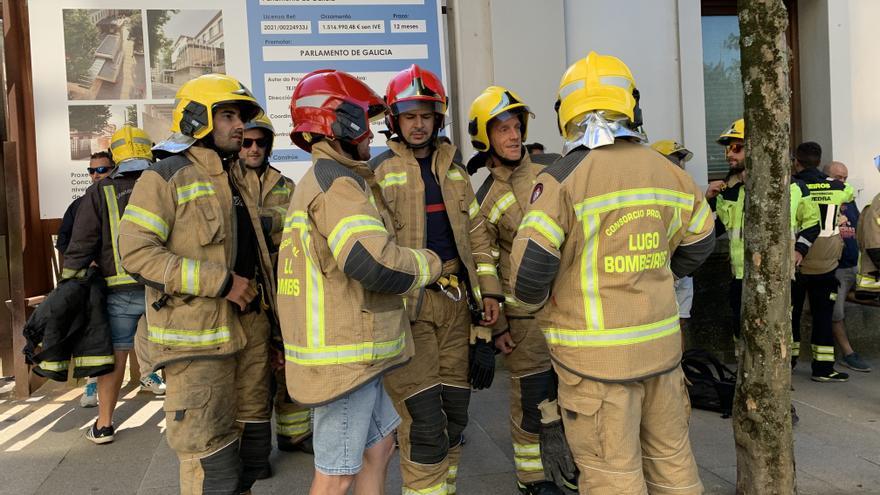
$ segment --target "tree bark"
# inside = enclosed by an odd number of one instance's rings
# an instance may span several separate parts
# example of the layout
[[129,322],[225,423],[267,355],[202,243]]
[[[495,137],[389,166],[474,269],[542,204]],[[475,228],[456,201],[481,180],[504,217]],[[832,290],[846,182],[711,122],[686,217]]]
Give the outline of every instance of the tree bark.
[[790,230],[789,186],[790,182],[790,101],[788,51],[785,34],[788,22],[783,0],[738,0],[740,41],[746,129],[746,189],[744,225],[745,259],[742,306],[742,341],[733,419],[737,459],[737,494],[794,494],[796,490],[790,405],[791,358],[790,282],[792,274],[793,241]]

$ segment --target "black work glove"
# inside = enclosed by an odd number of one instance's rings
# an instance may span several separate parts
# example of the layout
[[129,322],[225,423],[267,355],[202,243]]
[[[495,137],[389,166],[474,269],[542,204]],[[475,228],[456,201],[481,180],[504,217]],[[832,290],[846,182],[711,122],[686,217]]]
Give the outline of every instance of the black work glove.
[[494,378],[495,366],[495,348],[490,329],[479,326],[473,326],[471,331],[469,361],[468,381],[475,390],[485,389],[490,387]]
[[550,401],[545,399],[538,406],[542,414],[539,438],[541,458],[546,479],[554,483],[561,488],[570,486],[569,480],[575,479],[577,474],[577,468],[575,464],[567,441],[565,437],[562,421],[560,417],[556,400]]

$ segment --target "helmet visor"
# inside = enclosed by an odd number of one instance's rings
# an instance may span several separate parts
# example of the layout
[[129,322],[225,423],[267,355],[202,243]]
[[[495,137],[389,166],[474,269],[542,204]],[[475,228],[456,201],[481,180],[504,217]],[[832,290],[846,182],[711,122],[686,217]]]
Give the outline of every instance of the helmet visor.
[[424,100],[409,100],[397,102],[391,105],[391,110],[393,115],[398,115],[409,112],[428,111],[443,115],[444,113],[442,103],[436,101]]

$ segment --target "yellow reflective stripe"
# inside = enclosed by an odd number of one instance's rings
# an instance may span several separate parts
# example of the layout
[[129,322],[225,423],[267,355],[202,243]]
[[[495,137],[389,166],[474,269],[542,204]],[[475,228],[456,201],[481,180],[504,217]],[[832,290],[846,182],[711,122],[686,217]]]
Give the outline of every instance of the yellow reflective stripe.
[[328,243],[334,258],[338,258],[340,252],[352,235],[364,232],[376,232],[388,235],[384,225],[378,218],[368,215],[353,215],[340,220],[328,236]]
[[690,233],[699,233],[703,231],[707,219],[709,215],[710,209],[707,201],[703,201],[697,211],[693,216],[687,230]]
[[812,347],[812,353],[813,357],[816,361],[827,362],[834,362],[834,346],[823,346],[814,344],[810,347]]
[[199,295],[199,278],[201,261],[188,258],[182,258],[181,265],[181,293],[193,295]]
[[457,477],[458,466],[456,465],[449,465],[448,470],[447,479],[451,479],[452,480],[456,479]]
[[291,191],[289,187],[285,185],[276,185],[270,192],[270,194],[275,195],[289,195]]
[[402,490],[402,495],[448,495],[447,486],[446,480],[438,484],[427,488],[421,489],[415,489],[404,486]]
[[302,211],[295,211],[286,217],[284,223],[283,232],[285,233],[289,232],[294,229],[303,229],[307,228],[307,214]]
[[678,314],[669,318],[653,323],[629,327],[599,330],[578,330],[551,328],[543,328],[548,344],[572,347],[606,347],[639,343],[654,340],[677,333],[680,329]]
[[423,252],[415,249],[405,248],[410,250],[414,257],[418,268],[418,274],[414,282],[413,288],[426,286],[431,279],[430,268],[427,259]]
[[517,308],[521,306],[520,304],[512,294],[505,294],[505,302],[504,302],[508,307]]
[[540,444],[525,444],[513,443],[514,453],[518,456],[529,457],[540,456]]
[[460,171],[456,168],[452,167],[448,170],[446,175],[448,179],[455,180],[464,180],[464,178]]
[[274,206],[276,207],[271,207],[270,210],[272,210],[280,214],[283,219],[286,216],[287,212],[287,208],[282,206]]
[[565,238],[564,232],[555,221],[544,212],[537,210],[533,210],[528,212],[521,222],[519,229],[527,228],[531,228],[541,233],[557,249],[559,249]]
[[41,361],[37,366],[44,370],[49,371],[61,371],[69,369],[69,361]]
[[575,205],[575,211],[579,219],[584,215],[601,213],[626,207],[656,205],[692,209],[695,196],[674,190],[661,188],[638,188],[619,191],[590,198]]
[[125,274],[123,275],[118,275],[107,277],[105,277],[105,281],[108,287],[130,284],[136,284],[137,282],[134,278],[129,275]]
[[478,276],[497,276],[497,270],[495,265],[486,263],[477,263],[476,268],[476,272]]
[[667,229],[667,239],[671,239],[676,232],[680,229],[682,225],[681,216],[681,209],[673,209],[673,217]]
[[115,187],[114,185],[105,185],[103,189],[108,210],[109,225],[112,251],[114,259],[115,273],[119,276],[126,276],[127,274],[122,266],[121,259],[118,248],[118,231],[120,219],[119,211]]
[[299,424],[292,424],[288,425],[276,424],[276,433],[280,435],[287,436],[295,436],[302,435],[309,432],[311,429],[310,422],[306,421],[305,423]]
[[308,410],[291,413],[276,415],[276,429],[277,433],[287,436],[301,435],[310,431],[311,412]]
[[583,227],[585,244],[580,266],[581,286],[584,302],[585,320],[588,331],[604,328],[604,316],[599,288],[598,259],[598,246],[599,238],[598,231],[600,220],[598,214],[586,216],[583,221]]
[[479,286],[475,286],[473,287],[472,288],[472,292],[474,295],[476,300],[478,301],[482,301],[481,290]]
[[310,235],[309,228],[304,227],[299,231],[306,263],[306,322],[309,347],[320,348],[325,344],[323,278],[316,262],[312,260],[309,248],[310,244]]
[[126,208],[122,220],[129,221],[133,223],[149,230],[158,236],[163,242],[166,241],[170,230],[166,222],[159,216],[145,209],[132,204],[129,204]]
[[195,182],[177,188],[178,205],[182,205],[197,198],[205,196],[214,195],[215,191],[213,184],[210,182],[205,182]]
[[493,204],[488,217],[488,221],[493,224],[497,224],[505,211],[516,202],[515,197],[511,192],[508,192],[503,195]]
[[381,188],[384,189],[391,186],[398,185],[403,185],[407,183],[407,172],[397,172],[395,173],[389,173],[384,176],[383,179],[378,182]]
[[75,367],[98,366],[115,363],[115,357],[112,355],[107,355],[105,356],[84,356],[74,357],[73,361]]
[[469,206],[468,211],[469,213],[469,217],[472,221],[478,215],[479,211],[479,206],[475,199],[473,199]]
[[540,458],[523,458],[514,456],[516,471],[543,471],[543,466]]
[[304,366],[330,365],[371,362],[395,357],[403,351],[405,344],[405,334],[401,334],[397,339],[381,342],[365,342],[358,344],[303,347],[285,343],[285,360]]
[[153,326],[148,326],[148,340],[162,345],[175,346],[210,346],[231,341],[231,336],[229,328],[225,326],[210,329],[192,330],[169,329]]
[[63,268],[61,276],[62,279],[81,278],[85,278],[87,273],[86,269],[77,270],[69,268]]
[[291,413],[280,414],[276,416],[277,422],[284,424],[291,424],[309,420],[311,414],[310,410],[304,410]]

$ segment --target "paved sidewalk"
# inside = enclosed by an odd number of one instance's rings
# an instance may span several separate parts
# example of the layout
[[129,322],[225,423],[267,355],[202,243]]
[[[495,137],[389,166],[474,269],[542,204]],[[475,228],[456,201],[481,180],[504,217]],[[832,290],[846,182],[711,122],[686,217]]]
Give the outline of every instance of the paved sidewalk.
[[[80,390],[70,390],[64,385],[52,384],[28,401],[0,400],[0,494],[121,494],[177,494],[177,460],[164,439],[164,418],[161,399],[126,387],[117,414],[118,435],[115,443],[96,447],[83,436],[94,419],[97,410],[79,408]],[[801,420],[795,430],[799,493],[820,495],[880,493],[880,372],[856,373],[847,384],[819,384],[810,381],[808,367],[802,364],[794,374],[795,401]],[[508,434],[506,374],[499,374],[492,389],[474,394],[471,405],[471,422],[466,431],[466,442],[459,477],[459,494],[517,494],[513,474],[513,456]],[[736,473],[731,421],[705,411],[694,411],[691,422],[691,438],[708,494],[733,494]],[[307,494],[312,471],[312,457],[300,453],[290,454],[273,451],[274,478],[257,482],[253,494]],[[396,459],[389,470],[388,494],[399,493],[400,481]]]

